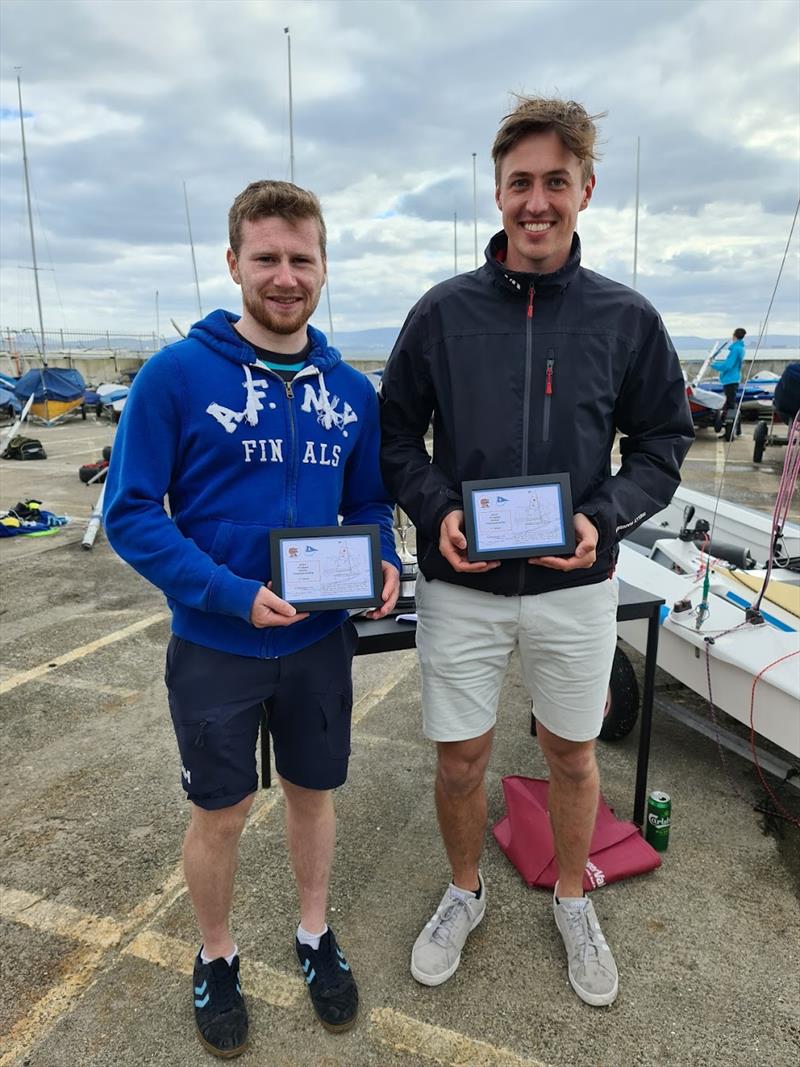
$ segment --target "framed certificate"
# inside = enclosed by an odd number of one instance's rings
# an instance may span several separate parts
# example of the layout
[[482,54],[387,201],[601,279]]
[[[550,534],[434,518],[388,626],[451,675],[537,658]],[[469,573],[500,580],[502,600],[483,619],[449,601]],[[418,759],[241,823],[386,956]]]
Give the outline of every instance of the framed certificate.
[[462,485],[468,560],[473,562],[511,558],[527,558],[546,555],[569,556],[574,553],[575,543],[570,482],[568,473],[477,481],[465,481]]
[[275,593],[301,611],[363,608],[380,606],[382,602],[382,574],[378,525],[354,525],[325,527],[273,529],[270,533],[272,588]]

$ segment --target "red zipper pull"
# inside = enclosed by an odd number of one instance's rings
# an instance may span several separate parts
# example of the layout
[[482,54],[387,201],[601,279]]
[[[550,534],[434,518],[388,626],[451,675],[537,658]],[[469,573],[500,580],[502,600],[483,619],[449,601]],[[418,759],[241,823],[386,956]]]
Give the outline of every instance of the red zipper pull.
[[552,385],[552,376],[553,370],[552,365],[548,365],[546,369],[546,380],[545,395],[552,395],[553,390]]
[[529,289],[529,299],[527,311],[527,316],[529,319],[533,317],[534,288],[532,284]]

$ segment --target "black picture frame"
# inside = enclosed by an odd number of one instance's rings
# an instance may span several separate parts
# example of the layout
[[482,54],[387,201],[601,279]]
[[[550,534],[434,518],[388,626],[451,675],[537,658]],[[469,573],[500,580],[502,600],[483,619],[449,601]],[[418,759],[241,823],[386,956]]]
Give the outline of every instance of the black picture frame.
[[369,571],[371,582],[371,590],[369,594],[354,596],[319,597],[306,599],[295,598],[288,601],[299,611],[347,610],[377,607],[382,604],[382,592],[383,586],[379,527],[375,524],[273,529],[270,533],[270,550],[272,591],[283,599],[288,599],[285,595],[285,579],[282,548],[285,542],[291,541],[309,543],[322,539],[346,540],[367,538],[369,554]]
[[[468,561],[473,562],[546,556],[572,556],[575,550],[575,539],[570,478],[568,473],[552,474],[482,480],[470,480],[462,483],[462,491]],[[501,489],[509,490],[526,488],[532,486],[557,487],[562,538],[558,541],[546,544],[519,545],[503,549],[489,547],[485,549],[480,548],[476,520],[476,499],[480,507],[480,496]]]

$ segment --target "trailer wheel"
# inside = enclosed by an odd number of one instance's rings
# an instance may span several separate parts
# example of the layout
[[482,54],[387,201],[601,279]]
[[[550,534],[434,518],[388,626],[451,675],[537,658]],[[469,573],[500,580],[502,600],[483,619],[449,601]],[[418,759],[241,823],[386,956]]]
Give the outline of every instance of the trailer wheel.
[[617,741],[627,736],[632,730],[638,718],[639,704],[639,688],[635,673],[628,656],[617,646],[614,656],[604,714],[603,726],[599,735],[600,739],[606,741]]
[[754,429],[753,438],[754,442],[753,455],[753,462],[757,464],[762,462],[768,435],[768,428],[766,422],[759,422]]

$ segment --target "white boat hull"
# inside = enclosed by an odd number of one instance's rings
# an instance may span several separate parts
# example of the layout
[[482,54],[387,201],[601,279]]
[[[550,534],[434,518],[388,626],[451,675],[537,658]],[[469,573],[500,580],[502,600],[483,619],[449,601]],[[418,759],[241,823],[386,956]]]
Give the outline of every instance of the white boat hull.
[[[756,733],[800,759],[800,657],[791,654],[800,652],[800,633],[782,631],[769,624],[745,627],[725,636],[716,636],[713,644],[707,644],[705,638],[740,625],[744,619],[743,611],[720,597],[713,597],[711,615],[699,633],[695,628],[693,616],[685,621],[671,612],[664,618],[659,639],[658,665],[703,698],[709,698],[709,672],[714,705],[744,724],[749,726],[754,679],[768,666],[784,656],[792,656],[770,667],[756,685],[753,706],[753,725]],[[621,579],[665,599],[668,608],[690,595],[695,607],[701,597],[693,576],[676,574],[622,542],[617,573]],[[646,623],[621,623],[617,629],[621,637],[639,651],[644,652],[646,643]]]
[[[768,560],[771,548],[771,521],[769,517],[748,507],[720,500],[715,513],[714,497],[679,486],[669,506],[648,520],[646,526],[663,530],[664,534],[679,534],[682,527],[684,510],[688,505],[695,508],[692,524],[702,518],[713,524],[713,537],[715,541],[730,543],[749,550],[760,565]],[[783,533],[783,541],[789,556],[800,556],[800,526],[788,522]]]

